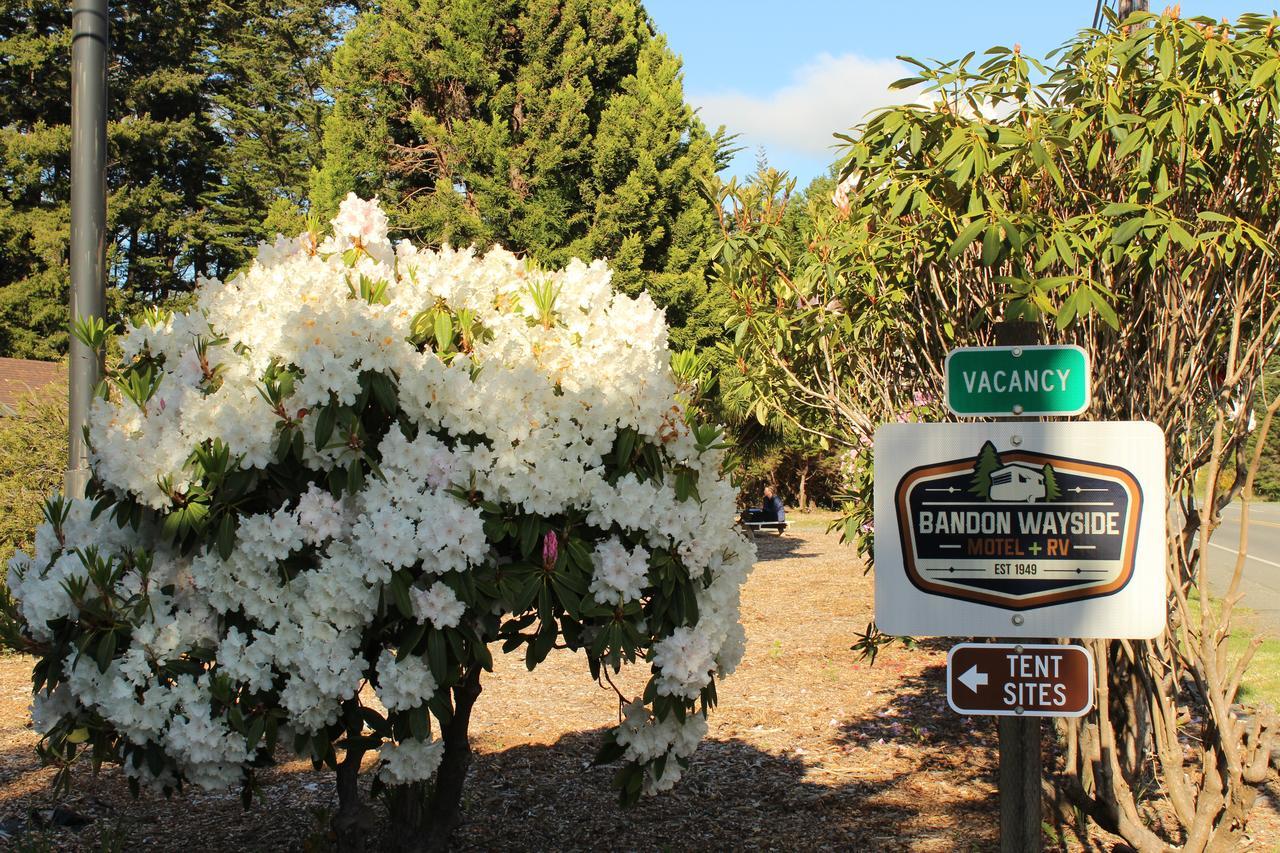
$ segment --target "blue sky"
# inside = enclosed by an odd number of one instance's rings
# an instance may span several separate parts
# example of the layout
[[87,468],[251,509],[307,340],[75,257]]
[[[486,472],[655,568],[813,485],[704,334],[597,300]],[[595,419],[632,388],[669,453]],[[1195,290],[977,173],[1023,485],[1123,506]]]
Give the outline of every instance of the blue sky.
[[[855,0],[647,0],[644,5],[673,48],[684,59],[686,96],[712,128],[722,123],[740,134],[738,144],[744,146],[731,171],[746,175],[754,169],[758,149],[763,148],[771,165],[798,176],[801,187],[834,161],[831,133],[855,125],[867,111],[891,102],[887,84],[910,73],[894,56],[951,59],[995,45],[1020,44],[1024,52],[1039,58],[1091,23],[1095,5],[1091,0],[1068,2],[1009,2],[998,0],[972,4],[933,2],[866,3]],[[1190,0],[1181,4],[1183,16],[1204,15],[1233,20],[1245,11],[1271,11],[1270,6],[1225,0]],[[1163,2],[1152,0],[1153,12],[1164,8]]]

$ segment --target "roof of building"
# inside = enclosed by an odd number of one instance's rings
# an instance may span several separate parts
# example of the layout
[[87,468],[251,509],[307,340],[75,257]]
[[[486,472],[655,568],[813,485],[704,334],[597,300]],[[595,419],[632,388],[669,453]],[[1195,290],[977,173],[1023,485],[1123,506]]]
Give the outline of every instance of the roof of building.
[[0,357],[0,414],[10,414],[15,411],[18,401],[24,396],[32,391],[66,378],[66,365],[62,362],[52,362]]

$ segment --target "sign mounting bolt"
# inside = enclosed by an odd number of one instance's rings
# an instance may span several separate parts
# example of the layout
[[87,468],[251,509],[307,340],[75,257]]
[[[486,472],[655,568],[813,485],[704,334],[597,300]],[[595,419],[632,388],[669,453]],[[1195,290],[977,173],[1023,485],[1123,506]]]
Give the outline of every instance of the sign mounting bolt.
[[1014,415],[1020,415],[1024,412],[1024,407],[1020,404],[1014,404],[1012,407],[1012,411]]
[[[1015,446],[1020,446],[1023,440],[1021,435],[1015,435],[1017,434],[1011,436],[1010,441]],[[1020,406],[1015,408],[1015,410],[1021,408]]]
[[1016,358],[1020,358],[1023,354],[1023,349],[1020,347],[1014,347],[1012,350],[1011,355]]
[[1012,617],[1012,624],[1016,626],[1021,626],[1024,624],[1025,620],[1024,616],[1021,614],[1014,614]]
[[1021,706],[1017,706],[1014,710],[1016,715],[1022,715],[1025,713],[1025,709]]

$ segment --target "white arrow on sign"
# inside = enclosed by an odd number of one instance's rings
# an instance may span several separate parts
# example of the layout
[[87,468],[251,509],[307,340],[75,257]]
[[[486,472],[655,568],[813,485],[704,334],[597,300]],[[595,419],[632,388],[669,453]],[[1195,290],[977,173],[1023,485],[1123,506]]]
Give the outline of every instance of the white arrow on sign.
[[988,674],[979,671],[976,664],[960,676],[958,680],[976,694],[978,687],[987,685],[989,681]]

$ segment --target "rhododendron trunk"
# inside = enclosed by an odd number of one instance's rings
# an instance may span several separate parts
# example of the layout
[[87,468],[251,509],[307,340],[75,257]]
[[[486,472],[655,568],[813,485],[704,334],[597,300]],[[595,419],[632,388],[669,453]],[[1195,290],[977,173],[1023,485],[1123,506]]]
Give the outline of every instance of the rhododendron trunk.
[[370,811],[363,802],[358,787],[358,774],[365,750],[348,750],[336,773],[339,808],[334,818],[332,827],[340,853],[364,853],[367,835],[374,823]]
[[[468,672],[464,681],[453,689],[454,703],[453,715],[448,724],[443,727],[444,755],[435,780],[435,787],[428,812],[429,824],[426,828],[425,842],[421,847],[403,846],[403,851],[441,851],[449,849],[449,838],[461,819],[461,798],[472,755],[468,735],[470,715],[475,702],[481,692],[480,667],[473,667]],[[392,817],[392,832],[399,828],[394,811]]]

